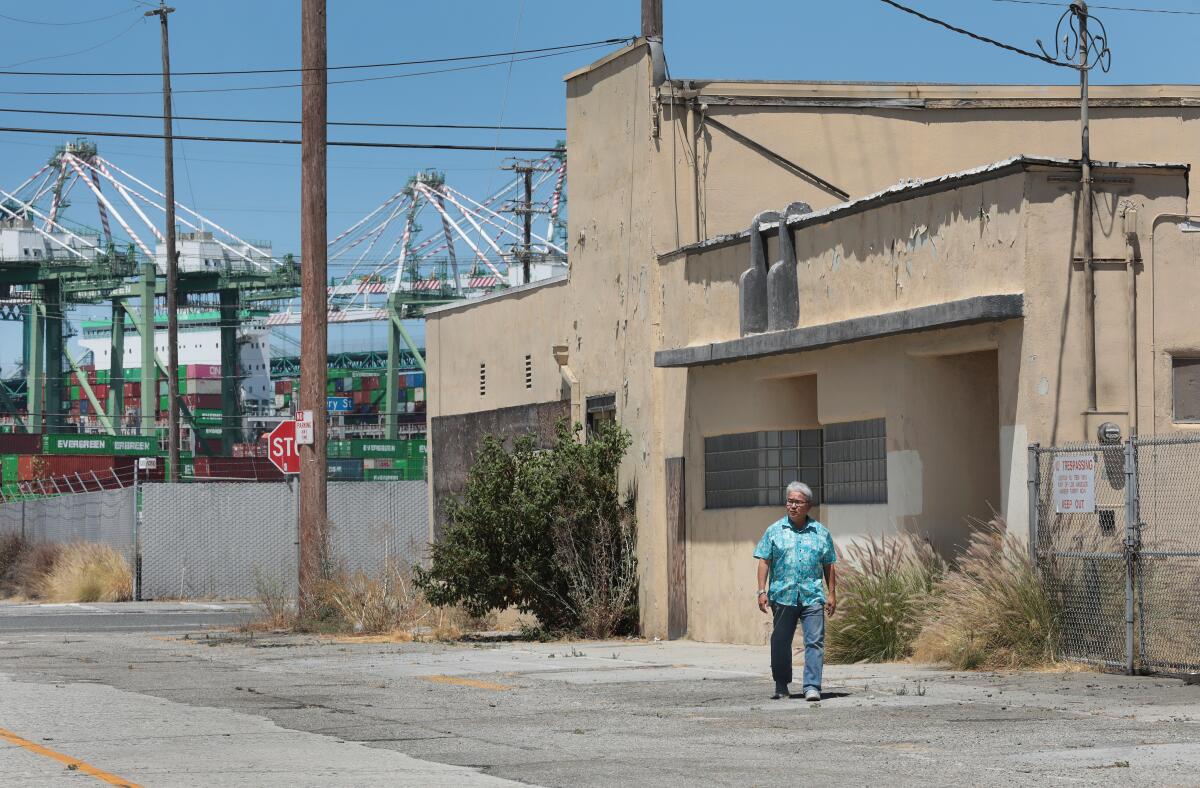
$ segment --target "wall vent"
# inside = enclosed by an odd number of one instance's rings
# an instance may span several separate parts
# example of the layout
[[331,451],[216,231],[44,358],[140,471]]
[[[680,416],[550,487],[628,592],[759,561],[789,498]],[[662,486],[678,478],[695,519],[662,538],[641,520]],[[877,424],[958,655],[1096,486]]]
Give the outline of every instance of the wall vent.
[[486,362],[480,362],[479,381],[479,393],[481,397],[486,396],[486,387],[487,383],[486,376]]
[[532,356],[527,354],[525,357],[525,389],[532,389],[533,385],[533,367]]

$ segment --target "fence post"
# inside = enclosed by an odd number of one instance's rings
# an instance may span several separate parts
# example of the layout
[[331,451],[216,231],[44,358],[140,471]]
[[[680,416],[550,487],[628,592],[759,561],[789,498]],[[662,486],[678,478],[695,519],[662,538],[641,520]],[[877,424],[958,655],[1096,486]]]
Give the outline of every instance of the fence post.
[[1040,456],[1039,452],[1040,444],[1034,443],[1029,446],[1028,450],[1027,473],[1028,495],[1028,534],[1030,558],[1035,569],[1039,569],[1038,543],[1039,539],[1039,511],[1040,493],[1039,489],[1040,471]]
[[1134,672],[1134,570],[1137,547],[1137,495],[1136,450],[1133,437],[1125,441],[1125,515],[1126,525],[1124,543],[1124,549],[1126,569],[1126,607],[1125,611],[1126,635],[1126,670],[1131,676]]
[[132,568],[134,579],[134,601],[142,601],[141,566],[141,557],[139,526],[140,522],[140,511],[138,489],[138,465],[141,458],[136,458],[133,467],[132,498],[132,533],[134,566]]

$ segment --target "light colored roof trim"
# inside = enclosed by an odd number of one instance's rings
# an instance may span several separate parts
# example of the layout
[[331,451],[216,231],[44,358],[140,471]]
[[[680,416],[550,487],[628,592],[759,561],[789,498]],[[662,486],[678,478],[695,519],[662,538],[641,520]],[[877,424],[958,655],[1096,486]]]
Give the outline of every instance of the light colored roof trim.
[[[683,90],[684,83],[690,83],[694,91],[701,94],[735,95],[745,97],[793,97],[859,99],[905,99],[920,101],[1020,99],[1025,100],[1051,100],[1070,99],[1078,106],[1078,85],[947,83],[822,81],[790,81],[675,78],[665,89]],[[1127,100],[1131,101],[1200,99],[1200,84],[1149,84],[1093,85],[1089,87],[1089,98],[1100,100]]]
[[[789,228],[799,228],[827,222],[873,208],[1001,177],[1036,167],[1079,170],[1079,161],[1072,159],[1019,155],[994,163],[933,178],[920,180],[906,180],[878,192],[805,214],[793,215],[786,220]],[[742,242],[749,237],[749,229],[734,233],[720,235],[658,255],[660,260],[670,259],[682,254],[706,251]],[[1093,170],[1189,171],[1191,165],[1175,163],[1136,163],[1093,161]],[[778,229],[779,221],[760,223],[758,230],[769,233]]]
[[563,78],[564,83],[585,75],[619,58],[628,53],[636,50],[641,47],[647,47],[648,45],[646,38],[639,38],[628,45],[606,55],[600,59],[566,74]]
[[463,310],[478,305],[527,293],[542,288],[566,283],[569,279],[569,273],[556,276],[522,285],[508,288],[475,298],[471,298],[425,310],[424,317],[439,316],[451,312]]

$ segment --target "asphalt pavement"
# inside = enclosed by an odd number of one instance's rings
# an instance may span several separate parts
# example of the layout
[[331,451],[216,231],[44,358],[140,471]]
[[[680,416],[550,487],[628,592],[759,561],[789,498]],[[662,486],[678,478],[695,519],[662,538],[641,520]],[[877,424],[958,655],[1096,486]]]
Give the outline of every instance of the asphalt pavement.
[[[635,640],[564,643],[413,643],[208,631],[62,632],[0,630],[0,784],[43,786],[86,782],[93,777],[127,785],[498,785],[506,781],[549,786],[840,785],[1194,785],[1200,770],[1200,687],[1177,679],[1074,672],[962,673],[913,664],[828,666],[822,702],[772,701],[766,647]],[[185,621],[186,607],[158,613]],[[153,605],[142,620],[158,627]]]
[[127,603],[0,604],[0,635],[37,632],[89,633],[94,632],[184,632],[241,626],[253,616],[254,606],[248,603],[216,603],[182,602],[174,603],[131,602]]

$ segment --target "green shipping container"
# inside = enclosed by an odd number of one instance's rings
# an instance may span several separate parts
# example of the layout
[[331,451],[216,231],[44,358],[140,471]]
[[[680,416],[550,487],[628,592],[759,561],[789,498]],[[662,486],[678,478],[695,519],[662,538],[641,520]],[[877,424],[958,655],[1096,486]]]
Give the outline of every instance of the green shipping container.
[[198,409],[193,412],[193,417],[198,425],[221,425],[223,422],[222,411],[218,409]]
[[0,460],[0,483],[7,484],[17,482],[19,475],[19,460],[18,455],[4,455]]
[[111,455],[134,456],[153,456],[158,453],[157,438],[150,436],[125,436],[50,434],[43,436],[43,452],[47,454],[66,455]]
[[351,456],[357,458],[380,457],[404,457],[404,442],[400,440],[370,439],[356,439],[351,441]]
[[405,473],[392,469],[372,469],[363,471],[365,481],[401,481],[405,480]]

